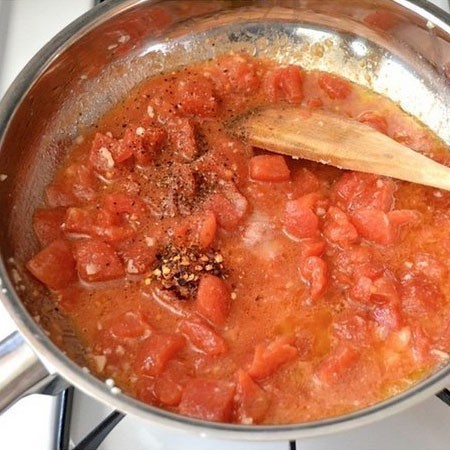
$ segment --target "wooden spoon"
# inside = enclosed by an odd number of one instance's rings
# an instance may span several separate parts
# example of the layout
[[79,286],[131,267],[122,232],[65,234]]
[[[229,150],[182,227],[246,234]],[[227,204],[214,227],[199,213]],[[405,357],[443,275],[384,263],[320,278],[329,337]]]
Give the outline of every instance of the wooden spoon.
[[369,126],[348,118],[342,117],[320,110],[311,111],[300,107],[281,106],[260,109],[241,117],[232,124],[234,133],[251,145],[274,152],[327,164],[341,168],[377,174],[443,189],[450,190],[450,169],[415,151],[397,142]]

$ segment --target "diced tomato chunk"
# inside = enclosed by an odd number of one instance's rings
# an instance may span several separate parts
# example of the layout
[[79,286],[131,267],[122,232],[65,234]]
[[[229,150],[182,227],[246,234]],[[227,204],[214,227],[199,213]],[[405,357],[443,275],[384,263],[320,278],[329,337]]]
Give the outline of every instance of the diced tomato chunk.
[[358,233],[356,229],[349,219],[346,213],[337,207],[331,206],[328,210],[323,230],[323,232],[327,239],[332,242],[342,246],[346,246],[358,240]]
[[248,159],[252,156],[253,152],[252,148],[235,138],[231,138],[227,135],[218,134],[212,142],[211,137],[207,138],[211,143],[208,151],[195,161],[194,166],[197,171],[208,173],[211,175],[216,174],[220,180],[227,182],[234,182],[238,188],[248,181]]
[[66,240],[58,239],[53,241],[46,247],[34,256],[26,265],[28,269],[35,277],[49,288],[55,290],[62,289],[76,279],[75,262],[70,245]]
[[124,276],[124,268],[117,254],[112,246],[98,239],[89,239],[75,243],[74,248],[74,255],[77,263],[76,265],[80,278],[89,282],[112,280]]
[[[131,237],[136,232],[129,222],[136,222],[142,215],[145,211],[145,206],[140,199],[124,194],[110,194],[105,197],[100,209],[94,208],[84,208],[74,207],[68,208],[63,228],[66,233],[78,233],[100,237],[105,240],[111,242],[117,242]],[[125,218],[124,214],[128,214]]]
[[253,180],[267,182],[279,182],[288,181],[290,176],[290,171],[283,156],[279,155],[257,155],[250,159],[249,164],[249,170],[250,176]]
[[90,201],[94,199],[97,193],[96,187],[97,182],[91,169],[82,164],[74,163],[65,169],[61,176],[53,181],[45,190],[46,200],[48,206],[54,208],[61,206],[69,206],[77,204],[80,201]]
[[199,219],[197,227],[197,237],[198,245],[202,248],[206,248],[210,246],[214,240],[216,235],[217,227],[217,222],[216,217],[214,213],[210,211],[206,211],[204,215]]
[[327,94],[330,99],[337,100],[342,100],[350,96],[352,92],[352,87],[350,82],[338,76],[326,73],[319,74],[318,82],[321,89]]
[[104,197],[104,208],[110,212],[117,215],[126,214],[131,214],[142,215],[146,213],[146,208],[145,204],[139,197],[132,195],[121,193],[115,193],[113,194],[109,194]]
[[189,216],[187,218],[182,224],[174,229],[174,238],[179,241],[181,246],[186,245],[195,245],[204,249],[209,247],[214,240],[217,230],[217,224],[216,215],[211,211],[207,210],[205,213],[201,213]]
[[326,246],[324,241],[320,239],[316,238],[308,238],[300,240],[300,261],[304,261],[307,257],[314,256],[321,256],[324,251]]
[[336,264],[340,269],[348,268],[351,273],[359,266],[368,263],[372,262],[374,258],[374,251],[372,247],[366,246],[361,246],[354,245],[343,251],[339,254],[337,259]]
[[345,172],[335,184],[333,188],[337,195],[338,206],[345,210],[364,209],[378,209],[388,213],[394,205],[394,194],[397,186],[393,180],[385,178],[381,178],[375,175],[357,172]]
[[167,134],[165,130],[159,127],[153,126],[131,126],[126,129],[121,146],[124,150],[121,153],[121,162],[128,155],[134,155],[138,163],[145,166],[151,164],[165,143],[166,142]]
[[206,323],[202,320],[196,319],[185,319],[180,326],[180,330],[198,350],[211,355],[219,355],[225,353],[227,350],[227,346],[224,339]]
[[235,188],[225,189],[222,193],[213,194],[204,204],[205,209],[211,210],[215,215],[218,225],[227,231],[231,231],[237,227],[247,212],[248,202],[246,198]]
[[71,191],[77,200],[84,201],[92,201],[96,196],[97,192],[96,188],[97,182],[93,172],[90,168],[83,164],[75,163],[71,165],[64,171],[63,176],[64,182],[71,187]]
[[399,294],[401,299],[402,308],[405,313],[413,317],[434,313],[438,310],[444,299],[443,293],[441,291],[435,280],[429,278],[420,272],[416,274],[409,274],[400,284]]
[[399,238],[401,225],[416,223],[419,219],[418,215],[415,211],[405,210],[400,210],[392,211],[387,214],[380,210],[374,209],[360,209],[353,211],[350,215],[351,221],[362,237],[376,243],[383,245],[391,245]]
[[399,299],[398,289],[396,280],[393,280],[392,278],[385,275],[371,278],[363,274],[355,273],[353,286],[349,289],[351,298],[361,303],[364,303],[372,305],[377,304],[398,303]]
[[321,382],[325,384],[330,385],[337,383],[341,380],[346,371],[350,369],[356,362],[359,356],[358,352],[351,346],[347,345],[340,345],[334,352],[323,360],[319,365],[316,371],[316,375],[318,379]]
[[178,384],[177,379],[170,377],[164,377],[160,376],[156,378],[154,385],[154,394],[157,399],[161,404],[169,406],[175,406],[179,404],[182,397],[183,387]]
[[97,225],[94,226],[94,235],[104,240],[114,244],[125,240],[131,238],[135,234],[135,230],[131,226],[127,225],[120,226],[118,225],[100,225],[98,222],[102,222],[99,220],[102,216],[100,211],[98,217],[97,215]]
[[118,141],[112,137],[105,134],[100,133],[96,133],[92,144],[89,159],[91,166],[96,170],[102,173],[108,172],[114,170],[115,164],[114,160],[113,155],[115,151],[115,147],[119,145]]
[[255,65],[247,60],[245,55],[226,55],[218,59],[217,66],[217,70],[213,72],[214,81],[218,84],[218,92],[234,92],[242,94],[250,94],[256,91],[259,87],[260,83],[260,79],[257,73]]
[[368,111],[360,114],[357,118],[358,121],[365,124],[370,126],[380,132],[380,133],[387,134],[388,129],[388,125],[385,117],[378,113],[370,111]]
[[264,379],[276,372],[280,367],[298,357],[298,352],[291,339],[286,337],[278,337],[268,345],[262,344],[258,344],[255,348],[253,359],[248,371],[250,376],[255,379]]
[[158,399],[156,398],[155,391],[155,378],[146,376],[140,376],[136,383],[136,397],[141,401],[150,405],[155,405]]
[[165,97],[163,92],[159,92],[159,94],[151,97],[147,106],[147,115],[152,119],[156,119],[160,123],[166,124],[170,123],[173,119],[177,117],[176,111],[176,107],[174,103],[174,99]]
[[226,422],[231,420],[233,410],[235,390],[234,383],[222,380],[204,379],[198,378],[188,382],[184,390],[179,407],[179,412],[184,415],[205,420],[219,422]]
[[185,385],[189,382],[190,378],[186,371],[186,366],[173,360],[169,362],[168,366],[160,375],[156,377],[154,384],[154,395],[161,404],[169,406],[175,406],[180,403]]
[[[383,178],[378,178],[373,180],[372,184],[365,192],[365,194],[360,197],[360,201],[364,203],[364,195],[368,201],[368,203],[372,208],[376,209],[380,209],[386,212],[390,212],[394,205],[394,194],[397,188],[394,180]],[[354,203],[354,208],[357,205]]]
[[118,339],[119,342],[125,339],[132,339],[142,337],[145,332],[149,330],[149,326],[143,319],[140,313],[132,311],[113,315],[108,317],[102,322],[103,329],[111,333],[114,338]]
[[213,275],[206,274],[201,277],[196,297],[195,305],[198,313],[216,325],[223,325],[227,319],[230,307],[230,292],[228,287],[222,279]]
[[244,424],[255,423],[261,423],[264,419],[270,406],[270,402],[268,394],[243,370],[238,370],[238,379],[237,390],[239,406],[238,409],[239,421]]
[[159,127],[154,126],[150,126],[145,128],[144,136],[143,134],[142,139],[142,148],[134,152],[135,158],[139,164],[146,165],[152,162],[155,157],[161,150],[165,143],[167,138],[167,134],[165,130]]
[[295,200],[297,206],[310,209],[313,211],[317,211],[319,207],[323,207],[325,210],[326,201],[319,192],[312,192],[303,195]]
[[130,134],[135,133],[135,129],[132,130],[128,127],[125,131],[123,138],[118,141],[117,145],[114,145],[111,149],[111,154],[115,163],[121,163],[128,160],[134,156],[134,149],[133,145],[130,145]]
[[[230,203],[234,209],[236,218],[240,221],[245,215],[248,209],[248,200],[243,196],[234,183],[231,182],[224,185],[222,192],[225,197]],[[223,216],[221,219],[222,220],[221,227],[226,228],[223,224]]]
[[419,212],[413,210],[409,210],[404,209],[400,210],[394,210],[387,213],[389,221],[392,225],[398,229],[398,227],[406,225],[413,225],[419,222],[421,217]]
[[380,210],[372,209],[358,209],[360,210],[353,211],[350,216],[351,221],[361,236],[366,239],[375,243],[383,245],[389,245],[393,243],[396,237],[396,234],[392,226],[386,213]]
[[311,171],[305,168],[301,168],[301,170],[295,173],[293,177],[293,182],[294,188],[296,193],[300,196],[314,192],[319,190],[320,184],[318,177]]
[[169,140],[173,147],[176,155],[182,161],[187,161],[189,162],[194,160],[197,154],[197,144],[195,134],[195,127],[193,121],[188,118],[177,117],[172,119],[167,123]]
[[363,263],[355,267],[353,274],[355,279],[359,277],[367,277],[373,280],[383,275],[385,271],[385,268],[381,261],[379,261],[374,258],[372,261]]
[[370,302],[370,298],[372,293],[373,284],[373,280],[369,277],[363,275],[361,276],[355,277],[354,276],[355,280],[349,290],[349,295],[352,300],[356,300],[358,302],[366,303],[366,304]]
[[151,266],[155,262],[157,250],[156,247],[148,245],[145,240],[131,239],[123,242],[118,245],[118,254],[123,261],[126,272],[130,274],[144,274]]
[[[94,227],[103,227],[105,228],[118,225],[122,222],[122,215],[104,206],[104,204],[99,208],[94,208],[96,209],[90,213],[95,215],[94,219]],[[101,231],[99,234],[102,235]]]
[[304,76],[302,70],[299,66],[291,65],[286,67],[278,67],[267,74],[264,83],[264,89],[269,98],[273,101],[285,99],[290,103],[300,103],[303,99],[303,80]]
[[369,322],[365,316],[359,312],[354,310],[346,310],[336,316],[332,323],[332,332],[337,338],[352,342],[357,346],[366,346],[370,344],[369,339]]
[[158,333],[154,333],[141,343],[135,358],[134,368],[139,375],[156,376],[161,374],[170,360],[185,346],[185,340],[183,336],[174,334]]
[[177,98],[178,102],[176,106],[184,113],[204,117],[212,117],[216,114],[217,108],[217,102],[214,93],[214,89],[212,81],[207,78],[199,76],[181,79],[177,85]]
[[310,293],[312,299],[315,299],[321,296],[324,292],[327,286],[328,280],[328,270],[326,262],[318,256],[310,256],[301,261],[300,271],[303,278],[309,285]]
[[368,278],[370,282],[384,273],[385,269],[384,265],[379,261],[373,248],[368,246],[358,245],[353,245],[338,253],[337,257],[334,263],[334,278],[346,288],[348,285],[356,287],[358,284],[360,278]]
[[70,186],[64,183],[59,180],[55,180],[45,188],[45,200],[47,205],[52,208],[65,207],[76,204],[77,200],[75,196],[71,190]]
[[46,246],[55,240],[62,237],[62,226],[66,213],[65,208],[40,208],[35,211],[33,215],[33,228],[38,240],[42,246]]
[[317,216],[310,208],[303,206],[302,198],[295,200],[289,200],[286,204],[284,219],[284,225],[287,232],[292,235],[298,238],[309,238],[313,237],[317,234],[319,226],[319,220]]
[[302,69],[299,66],[291,65],[284,69],[281,78],[281,87],[284,92],[286,96],[286,100],[291,103],[300,103],[303,99],[303,85],[302,87],[304,77]]
[[90,235],[94,232],[95,218],[94,213],[86,209],[77,207],[69,207],[66,212],[63,228],[64,232],[69,233],[85,234]]

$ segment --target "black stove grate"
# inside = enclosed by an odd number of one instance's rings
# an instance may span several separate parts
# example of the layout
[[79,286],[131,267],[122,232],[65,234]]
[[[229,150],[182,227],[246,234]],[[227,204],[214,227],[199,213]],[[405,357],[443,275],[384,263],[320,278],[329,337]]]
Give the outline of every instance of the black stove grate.
[[436,394],[437,397],[449,406],[450,406],[450,390],[446,388]]

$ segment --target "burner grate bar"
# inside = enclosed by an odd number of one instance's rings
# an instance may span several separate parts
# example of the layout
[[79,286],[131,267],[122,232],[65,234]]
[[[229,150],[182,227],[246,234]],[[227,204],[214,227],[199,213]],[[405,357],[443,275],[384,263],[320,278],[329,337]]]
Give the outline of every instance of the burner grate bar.
[[101,444],[104,440],[115,427],[125,416],[122,412],[114,411],[110,414],[98,425],[79,443],[72,450],[96,450]]
[[450,390],[446,388],[436,394],[437,397],[449,406],[450,406]]

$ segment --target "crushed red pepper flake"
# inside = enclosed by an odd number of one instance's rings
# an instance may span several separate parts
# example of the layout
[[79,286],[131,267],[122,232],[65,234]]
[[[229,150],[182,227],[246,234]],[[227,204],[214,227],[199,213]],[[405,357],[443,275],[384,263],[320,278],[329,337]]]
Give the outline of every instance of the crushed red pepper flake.
[[196,246],[185,247],[179,248],[173,245],[170,245],[157,255],[157,261],[151,274],[152,278],[160,282],[164,289],[171,290],[176,294],[178,298],[185,300],[194,297],[197,291],[201,275],[206,273],[214,275],[224,279],[228,276],[223,263],[224,259],[221,253],[213,249],[204,250]]

